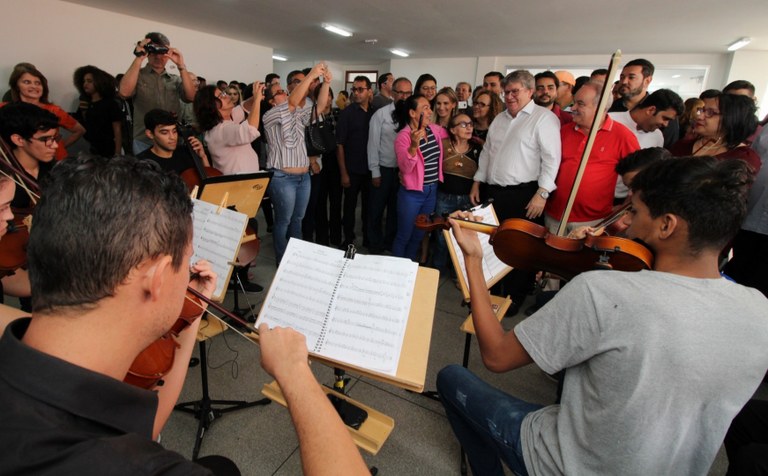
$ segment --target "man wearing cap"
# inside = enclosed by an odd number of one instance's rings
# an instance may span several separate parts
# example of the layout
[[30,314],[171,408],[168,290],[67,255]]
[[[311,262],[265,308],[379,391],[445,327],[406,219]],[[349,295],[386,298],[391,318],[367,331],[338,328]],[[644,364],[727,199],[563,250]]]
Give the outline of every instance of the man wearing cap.
[[573,103],[573,93],[572,91],[575,84],[575,79],[572,73],[565,70],[560,70],[555,72],[555,75],[559,81],[559,85],[557,91],[557,98],[556,103],[564,110],[569,111],[570,107]]
[[[153,146],[152,142],[145,136],[144,116],[150,109],[163,109],[178,115],[181,101],[192,102],[196,91],[195,76],[188,72],[182,54],[178,49],[170,47],[170,41],[163,33],[149,32],[142,40],[138,41],[133,51],[134,59],[120,82],[118,90],[120,96],[125,99],[133,98],[134,111],[133,132],[134,141],[133,150],[135,155]],[[171,74],[165,70],[168,60],[172,61],[179,70],[179,76]],[[145,58],[148,60],[146,66],[141,67]]]

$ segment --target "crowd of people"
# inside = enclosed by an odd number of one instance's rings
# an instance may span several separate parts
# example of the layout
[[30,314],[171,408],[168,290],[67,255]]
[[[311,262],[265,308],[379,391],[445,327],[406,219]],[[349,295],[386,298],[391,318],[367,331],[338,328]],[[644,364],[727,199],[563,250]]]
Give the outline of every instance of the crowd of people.
[[[227,175],[269,170],[272,175],[263,210],[279,265],[290,238],[345,248],[359,244],[369,252],[407,258],[452,275],[443,234],[428,235],[414,226],[416,215],[436,213],[473,219],[469,209],[492,200],[498,219],[525,218],[557,233],[562,220],[572,234],[599,233],[594,227],[620,205],[631,203],[622,233],[647,245],[655,254],[654,271],[635,273],[587,273],[566,284],[550,303],[507,333],[492,313],[482,272],[482,252],[474,235],[450,221],[466,259],[473,315],[484,365],[499,373],[533,362],[552,375],[566,369],[560,406],[539,407],[501,393],[462,367],[449,366],[438,376],[438,386],[450,423],[467,455],[474,474],[503,474],[502,461],[516,473],[706,473],[733,419],[752,396],[768,368],[765,346],[768,341],[768,280],[762,272],[768,264],[768,130],[757,121],[753,84],[741,80],[685,101],[671,89],[650,90],[655,66],[643,58],[627,62],[611,89],[605,114],[596,113],[609,71],[599,69],[580,79],[565,71],[487,73],[477,88],[465,81],[449,87],[427,72],[412,80],[385,72],[374,83],[366,76],[355,77],[350,90],[333,95],[331,72],[323,62],[281,78],[273,73],[250,84],[220,81],[213,86],[187,69],[182,53],[164,35],[153,31],[137,42],[128,69],[118,79],[95,66],[81,66],[72,76],[81,101],[72,115],[50,102],[46,78],[34,64],[18,63],[9,78],[10,96],[0,106],[0,133],[31,183],[46,183],[41,197],[0,177],[0,214],[36,207],[29,268],[1,279],[6,293],[17,296],[34,317],[12,323],[0,342],[1,402],[12,407],[41,388],[49,374],[12,384],[39,363],[113,401],[135,401],[123,418],[86,408],[88,401],[56,407],[46,396],[13,417],[26,436],[73,413],[83,418],[72,437],[81,448],[62,458],[61,471],[104,462],[109,450],[133,458],[131,467],[154,471],[166,466],[193,473],[199,469],[150,441],[169,415],[150,411],[158,399],[99,380],[105,375],[119,380],[141,347],[166,332],[189,279],[190,203],[176,174],[197,166],[213,167]],[[305,471],[343,457],[354,471],[366,472],[350,438],[309,372],[302,337],[290,330],[260,328],[263,367],[279,381],[298,430]],[[725,441],[732,467],[745,467],[765,456],[750,446],[768,433],[746,414],[736,419]],[[508,315],[516,315],[536,281],[535,270],[512,270],[494,290],[513,299]],[[108,319],[115,328],[88,352],[77,347],[97,319]],[[216,277],[205,262],[192,266],[199,289],[209,292]],[[578,190],[574,183],[591,130],[598,130]],[[83,137],[92,156],[69,157],[66,148]],[[319,122],[334,138],[319,146],[310,135]],[[160,392],[160,409],[175,401],[180,386]],[[765,416],[765,405],[752,402],[743,410]],[[69,225],[56,218],[72,212],[83,216]],[[26,464],[20,456],[4,469],[22,470]],[[121,332],[142,336],[134,342],[120,342]],[[31,439],[43,446],[66,435],[54,432],[49,440]],[[103,231],[80,241],[78,229]],[[330,436],[340,442],[331,452],[322,441]],[[648,425],[648,415],[662,411],[657,424]],[[194,340],[181,338],[187,358]],[[576,193],[568,218],[564,215],[572,192]],[[12,367],[7,355],[25,364]],[[165,68],[174,62],[178,76]]]

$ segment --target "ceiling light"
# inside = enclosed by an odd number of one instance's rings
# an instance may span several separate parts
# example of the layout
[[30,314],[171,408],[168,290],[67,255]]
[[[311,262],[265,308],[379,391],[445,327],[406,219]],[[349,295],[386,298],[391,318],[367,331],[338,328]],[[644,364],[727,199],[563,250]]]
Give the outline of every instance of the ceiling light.
[[352,32],[333,25],[327,24],[322,24],[322,27],[326,30],[345,37],[350,37],[352,36]]
[[409,53],[399,49],[391,49],[390,52],[398,56],[404,57],[408,57],[409,55]]
[[681,77],[681,75],[680,74],[676,74],[671,76],[673,77],[671,78],[676,79]]
[[744,37],[730,44],[727,49],[729,51],[735,51],[745,46],[751,42],[751,38],[745,37]]
[[272,59],[274,60],[281,61],[287,61],[287,58],[283,56],[279,55],[272,55]]

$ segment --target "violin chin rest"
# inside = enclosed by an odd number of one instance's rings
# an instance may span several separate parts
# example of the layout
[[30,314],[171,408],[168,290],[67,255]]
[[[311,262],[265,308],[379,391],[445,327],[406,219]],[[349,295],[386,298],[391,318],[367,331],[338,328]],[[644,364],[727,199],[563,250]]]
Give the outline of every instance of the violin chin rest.
[[608,262],[598,261],[596,261],[593,269],[598,270],[612,270],[613,266]]

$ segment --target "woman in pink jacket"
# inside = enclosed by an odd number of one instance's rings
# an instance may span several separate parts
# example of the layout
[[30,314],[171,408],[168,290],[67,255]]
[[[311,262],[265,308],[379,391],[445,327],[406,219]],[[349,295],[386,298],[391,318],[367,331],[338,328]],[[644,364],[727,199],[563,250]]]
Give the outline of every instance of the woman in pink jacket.
[[395,149],[400,174],[401,186],[398,193],[397,212],[397,233],[393,243],[392,252],[396,256],[414,259],[419,248],[424,232],[416,229],[414,225],[417,214],[432,214],[435,209],[438,182],[442,181],[443,139],[448,136],[444,128],[434,124],[430,124],[432,113],[428,100],[421,94],[415,94],[398,103],[393,115],[399,126],[399,132],[395,141]]

